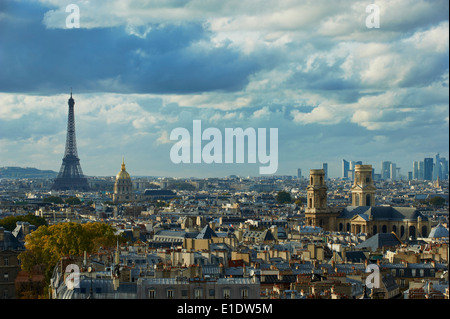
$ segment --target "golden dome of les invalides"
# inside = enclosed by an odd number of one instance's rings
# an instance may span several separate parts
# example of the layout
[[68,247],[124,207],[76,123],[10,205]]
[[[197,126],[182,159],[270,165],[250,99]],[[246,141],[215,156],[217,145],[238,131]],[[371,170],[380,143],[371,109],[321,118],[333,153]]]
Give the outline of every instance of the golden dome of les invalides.
[[131,178],[128,172],[126,171],[125,167],[124,158],[121,166],[121,170],[116,176],[116,181],[121,180],[125,180],[123,179],[130,180],[131,180]]
[[131,178],[128,172],[126,171],[125,166],[124,160],[123,160],[121,168],[121,170],[116,176],[114,187],[113,201],[116,202],[129,201],[133,199],[133,188]]

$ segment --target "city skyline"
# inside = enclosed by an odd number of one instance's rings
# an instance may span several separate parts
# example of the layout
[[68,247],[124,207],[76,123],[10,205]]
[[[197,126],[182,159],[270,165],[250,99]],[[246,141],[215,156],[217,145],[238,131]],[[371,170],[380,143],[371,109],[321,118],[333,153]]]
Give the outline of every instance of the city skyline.
[[[278,170],[274,175],[296,175],[299,167],[303,176],[327,163],[328,177],[342,177],[342,159],[370,164],[379,174],[381,161],[392,161],[405,177],[413,168],[413,162],[437,156],[449,160],[448,31],[448,1],[404,1],[398,2],[380,1],[380,28],[367,28],[366,2],[338,3],[298,1],[290,2],[231,2],[205,5],[195,0],[181,5],[170,1],[137,6],[135,2],[92,3],[72,1],[7,1],[2,4],[0,62],[2,70],[0,78],[0,166],[33,167],[58,171],[64,153],[67,119],[67,101],[73,88],[78,151],[81,165],[86,176],[115,176],[124,158],[129,173],[133,176],[217,177],[232,175],[258,176],[259,164],[173,164],[170,159],[170,150],[175,142],[170,140],[170,132],[179,126],[192,131],[193,120],[200,120],[207,128],[278,128]],[[79,28],[67,28],[67,8],[71,2],[79,7]]]

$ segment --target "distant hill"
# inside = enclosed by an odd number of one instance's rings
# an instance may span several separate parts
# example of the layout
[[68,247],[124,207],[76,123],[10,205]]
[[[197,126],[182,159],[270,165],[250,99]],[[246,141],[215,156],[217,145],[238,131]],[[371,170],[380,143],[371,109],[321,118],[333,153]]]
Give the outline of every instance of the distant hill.
[[0,178],[20,179],[21,178],[55,178],[58,173],[54,171],[50,170],[38,170],[40,169],[25,167],[27,168],[17,167],[0,167]]

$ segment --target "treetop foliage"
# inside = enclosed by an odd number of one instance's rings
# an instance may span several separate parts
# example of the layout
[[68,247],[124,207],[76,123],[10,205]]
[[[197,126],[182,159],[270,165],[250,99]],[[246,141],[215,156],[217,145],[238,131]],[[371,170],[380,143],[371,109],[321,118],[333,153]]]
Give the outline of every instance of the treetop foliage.
[[42,265],[45,270],[46,279],[49,280],[53,269],[61,257],[69,255],[74,256],[82,256],[85,251],[89,254],[97,252],[100,247],[112,247],[116,245],[117,237],[115,234],[115,228],[110,225],[103,223],[90,223],[82,224],[70,222],[56,224],[49,226],[44,225],[40,227],[35,231],[26,236],[25,251],[19,254],[23,270],[32,273],[33,269],[38,265]]

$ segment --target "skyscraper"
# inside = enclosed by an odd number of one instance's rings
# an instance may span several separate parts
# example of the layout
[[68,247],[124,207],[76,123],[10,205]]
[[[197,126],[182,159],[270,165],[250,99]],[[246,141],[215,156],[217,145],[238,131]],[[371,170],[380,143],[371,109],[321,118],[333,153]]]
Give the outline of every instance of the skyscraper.
[[382,161],[381,164],[381,178],[385,180],[389,179],[391,174],[390,175],[391,169],[391,162],[389,161]]
[[424,178],[422,179],[431,181],[433,176],[433,158],[424,158]]
[[342,178],[348,178],[348,172],[350,168],[349,163],[349,162],[344,159],[342,161]]
[[419,161],[419,180],[424,180],[424,161]]
[[323,163],[323,168],[325,176],[324,174],[324,177],[326,181],[328,178],[328,165],[327,163]]
[[79,161],[77,152],[75,128],[74,106],[75,102],[71,94],[68,102],[69,108],[65,151],[61,167],[52,187],[53,190],[74,190],[85,191],[89,190],[89,186],[87,180],[83,174]]
[[448,160],[445,159],[447,158],[442,157],[441,159],[440,157],[441,167],[441,171],[443,181],[448,179]]
[[390,166],[390,174],[389,178],[393,181],[396,181],[397,179],[397,168],[395,163],[391,163]]
[[433,168],[433,180],[441,179],[442,178],[441,173],[441,165],[439,153],[435,155],[435,162]]
[[419,161],[415,161],[413,162],[412,179],[418,180],[419,178]]
[[300,168],[298,168],[297,171],[297,178],[300,179],[302,178],[302,172]]

